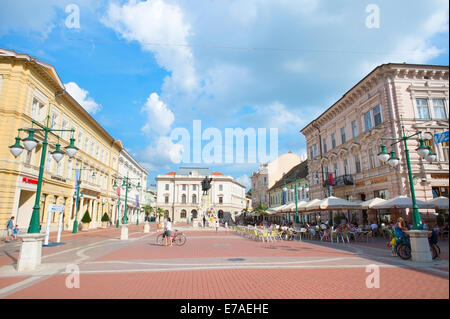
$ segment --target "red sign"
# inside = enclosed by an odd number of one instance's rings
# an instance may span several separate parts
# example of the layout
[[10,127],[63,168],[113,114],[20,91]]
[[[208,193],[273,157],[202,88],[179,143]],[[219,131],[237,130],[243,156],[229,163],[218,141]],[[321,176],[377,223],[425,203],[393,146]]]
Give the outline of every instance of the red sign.
[[117,187],[116,191],[118,196],[120,196],[120,187]]
[[329,181],[329,185],[332,186],[333,186],[333,174],[331,173],[329,173],[329,178],[328,176]]
[[22,181],[26,183],[34,184],[38,184],[38,181],[30,178],[23,177]]

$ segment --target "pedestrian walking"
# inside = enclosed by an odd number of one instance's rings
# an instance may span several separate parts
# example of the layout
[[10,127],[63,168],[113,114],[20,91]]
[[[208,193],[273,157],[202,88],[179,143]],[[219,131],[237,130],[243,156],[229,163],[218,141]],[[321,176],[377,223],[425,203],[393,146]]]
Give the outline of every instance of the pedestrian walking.
[[17,240],[18,231],[19,231],[18,225],[15,225],[15,228],[13,230],[13,236],[14,240]]
[[215,224],[216,230],[217,233],[219,226],[219,220],[216,220]]
[[206,224],[206,218],[207,217],[203,216],[203,228],[205,228]]
[[8,221],[6,225],[7,227],[7,235],[5,239],[6,242],[9,242],[11,240],[13,232],[14,224],[14,217],[11,217]]

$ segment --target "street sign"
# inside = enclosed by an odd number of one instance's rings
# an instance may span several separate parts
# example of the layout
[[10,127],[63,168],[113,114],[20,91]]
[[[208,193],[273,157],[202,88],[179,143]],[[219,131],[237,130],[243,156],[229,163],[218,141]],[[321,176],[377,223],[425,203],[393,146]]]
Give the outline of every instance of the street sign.
[[63,205],[50,204],[49,207],[49,212],[64,212],[64,210],[65,206]]
[[435,133],[434,136],[434,143],[437,144],[447,142],[449,142],[449,131],[444,131],[446,132],[439,133]]

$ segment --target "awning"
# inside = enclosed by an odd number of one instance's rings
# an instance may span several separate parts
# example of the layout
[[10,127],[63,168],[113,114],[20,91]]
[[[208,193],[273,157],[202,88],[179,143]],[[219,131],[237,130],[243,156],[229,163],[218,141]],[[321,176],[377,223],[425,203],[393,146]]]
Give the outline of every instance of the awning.
[[449,208],[449,198],[441,196],[427,201],[429,203],[433,205],[435,209],[439,209],[448,210]]
[[387,201],[385,200],[377,197],[363,202],[361,204],[361,208],[364,209],[372,209],[374,205],[381,204]]

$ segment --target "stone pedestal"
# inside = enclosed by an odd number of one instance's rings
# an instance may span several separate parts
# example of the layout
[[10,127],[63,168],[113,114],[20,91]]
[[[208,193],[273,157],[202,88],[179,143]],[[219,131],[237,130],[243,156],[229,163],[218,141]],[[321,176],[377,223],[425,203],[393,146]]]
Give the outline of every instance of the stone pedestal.
[[412,261],[421,262],[432,262],[432,258],[429,244],[428,239],[429,231],[419,230],[413,230],[405,232],[410,236],[411,248],[411,257]]
[[17,269],[19,272],[26,271],[30,271],[35,270],[37,266],[41,264],[42,247],[42,243],[44,239],[45,235],[38,233],[34,233],[30,234],[25,234],[19,237],[23,240],[19,256],[17,263]]
[[150,229],[150,225],[149,222],[145,221],[147,222],[144,222],[144,233],[149,233]]
[[128,225],[126,224],[122,224],[121,229],[121,235],[120,240],[128,240]]

